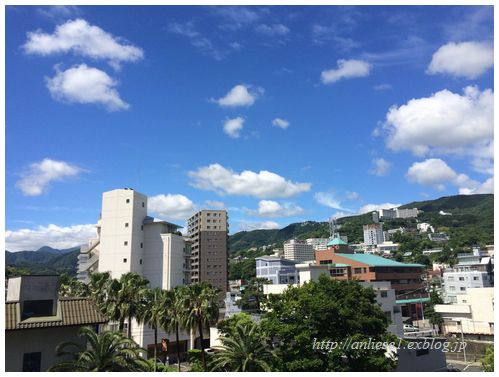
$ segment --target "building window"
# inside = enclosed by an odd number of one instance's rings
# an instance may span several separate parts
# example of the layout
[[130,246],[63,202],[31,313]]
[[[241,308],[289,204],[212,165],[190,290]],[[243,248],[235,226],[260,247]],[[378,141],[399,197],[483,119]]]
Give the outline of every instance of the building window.
[[474,280],[476,281],[480,279],[479,278],[478,276],[474,276],[473,279]]
[[126,202],[127,204],[130,203],[130,199],[126,199]]
[[129,225],[129,223],[125,223],[125,227],[128,227]]
[[127,263],[127,258],[123,258],[123,263]]
[[140,243],[140,248],[143,248],[143,243]]
[[464,277],[459,277],[459,281],[464,281],[465,280]]
[[141,231],[143,231],[144,227],[145,226],[141,225]]
[[37,317],[52,316],[53,314],[53,300],[27,300],[23,302],[23,308],[21,316],[21,320],[25,320],[25,319],[33,317]]
[[145,202],[142,202],[142,206],[144,209],[145,205]]
[[362,268],[354,268],[354,274],[361,274],[362,272]]
[[139,262],[139,264],[143,265],[142,264],[142,259],[140,259]]
[[128,241],[124,241],[124,246],[127,246],[128,245]]
[[466,287],[460,287],[460,291],[466,291]]
[[449,290],[451,291],[455,291],[455,286],[449,286]]
[[381,297],[385,297],[386,299],[387,295],[387,291],[386,290],[382,290],[380,293]]
[[32,353],[25,353],[23,356],[23,362],[22,371],[25,372],[40,372],[41,368],[41,352],[34,352]]

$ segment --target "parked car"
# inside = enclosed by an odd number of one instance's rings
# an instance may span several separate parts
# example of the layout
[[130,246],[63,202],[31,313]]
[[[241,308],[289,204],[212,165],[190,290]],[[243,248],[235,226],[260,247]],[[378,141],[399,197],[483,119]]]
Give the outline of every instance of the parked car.
[[411,325],[407,324],[404,324],[403,328],[404,332],[415,332],[419,331],[419,328],[416,326]]

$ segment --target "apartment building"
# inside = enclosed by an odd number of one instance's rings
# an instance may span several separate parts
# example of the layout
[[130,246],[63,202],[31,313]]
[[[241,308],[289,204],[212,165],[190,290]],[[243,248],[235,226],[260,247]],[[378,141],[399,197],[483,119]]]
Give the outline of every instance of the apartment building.
[[383,231],[383,227],[381,223],[373,223],[375,224],[373,224],[363,225],[364,243],[367,246],[374,246],[380,244],[382,244],[384,241]]
[[309,238],[305,240],[307,244],[312,246],[314,250],[325,250],[328,248],[327,245],[329,238]]
[[284,242],[284,258],[290,260],[297,262],[309,261],[314,260],[314,250],[313,246],[308,244],[305,240],[292,239]]
[[189,284],[190,243],[178,231],[180,226],[164,221],[156,219],[147,215],[147,197],[131,188],[126,188],[104,192],[102,198],[102,210],[97,225],[97,238],[90,240],[88,244],[81,247],[80,254],[78,258],[78,278],[84,282],[88,282],[90,272],[110,272],[112,278],[119,278],[127,272],[136,272],[149,280],[151,287],[160,287],[167,290],[179,285]]
[[292,260],[283,259],[271,256],[269,257],[261,257],[255,258],[256,262],[256,278],[263,278],[269,280],[273,284],[294,284],[299,282],[299,275],[295,266],[297,262]]
[[223,210],[201,210],[188,219],[188,236],[192,240],[191,251],[191,273],[190,278],[192,283],[207,282],[221,289],[224,293],[228,291],[228,218],[227,211]]

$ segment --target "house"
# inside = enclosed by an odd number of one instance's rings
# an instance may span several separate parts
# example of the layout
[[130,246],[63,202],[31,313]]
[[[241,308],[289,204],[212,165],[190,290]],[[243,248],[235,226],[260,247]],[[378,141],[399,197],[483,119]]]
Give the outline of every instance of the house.
[[8,280],[7,297],[5,305],[5,367],[7,372],[36,371],[47,371],[50,367],[66,359],[56,356],[55,350],[58,344],[71,341],[84,346],[83,339],[77,335],[81,326],[88,326],[98,329],[100,325],[106,323],[106,319],[93,302],[86,298],[58,298],[58,275],[46,275],[44,276],[25,276],[15,277]]

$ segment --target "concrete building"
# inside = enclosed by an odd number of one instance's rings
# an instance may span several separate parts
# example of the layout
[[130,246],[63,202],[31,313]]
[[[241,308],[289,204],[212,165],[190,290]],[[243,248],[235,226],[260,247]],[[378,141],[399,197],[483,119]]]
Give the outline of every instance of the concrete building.
[[417,226],[417,230],[420,232],[429,232],[434,233],[435,231],[433,226],[430,225],[432,224],[426,223],[418,223]]
[[383,220],[384,219],[392,219],[396,218],[396,213],[395,209],[382,209],[378,210],[379,215],[379,219]]
[[191,260],[191,276],[190,278],[192,283],[207,282],[220,289],[224,292],[228,292],[228,216],[226,210],[202,210],[190,217],[188,221],[188,235],[192,242],[191,250],[192,255]]
[[307,244],[312,246],[315,251],[320,250],[325,250],[328,248],[327,245],[329,238],[309,238],[305,240]]
[[69,358],[56,356],[55,350],[58,344],[65,342],[72,342],[84,346],[83,339],[78,336],[78,332],[81,326],[88,326],[96,328],[108,321],[92,302],[85,298],[58,298],[58,276],[37,276],[33,275],[12,278],[8,280],[7,295],[5,305],[5,371],[10,372],[25,372],[46,371],[57,363],[70,360]]
[[435,249],[431,249],[423,250],[423,255],[428,255],[441,253],[444,250],[441,248],[433,248]]
[[449,237],[446,233],[430,233],[429,235],[428,233],[428,237],[431,241],[438,242],[445,242],[449,241],[450,238]]
[[305,241],[296,239],[292,239],[284,242],[284,258],[290,260],[297,262],[310,261],[314,260],[314,250],[313,246],[309,244]]
[[440,305],[435,305],[435,311],[441,314],[444,320],[443,330],[444,334],[460,336],[461,334],[465,334],[467,338],[483,340],[493,340],[494,330],[494,288],[490,287],[488,288],[468,288],[465,294],[457,296],[457,300],[454,304]]
[[274,284],[294,284],[299,282],[299,274],[295,267],[296,263],[295,261],[273,257],[259,257],[255,259],[256,261],[256,277],[270,280]]
[[374,223],[376,224],[372,224],[364,225],[363,228],[364,240],[364,244],[367,246],[374,246],[380,244],[384,242],[383,229],[382,224],[380,223]]
[[419,212],[417,208],[412,208],[402,209],[398,208],[394,211],[396,211],[396,218],[414,218],[418,216],[418,212]]
[[91,239],[87,245],[82,246],[78,260],[78,278],[84,282],[89,282],[89,274],[95,271],[102,272],[109,271],[112,278],[119,278],[127,272],[136,272],[149,280],[152,287],[160,287],[167,290],[179,285],[189,284],[189,267],[190,243],[183,238],[178,232],[179,226],[165,221],[155,219],[147,215],[147,197],[133,189],[125,188],[103,193],[101,215],[96,226],[97,230],[97,238]]

